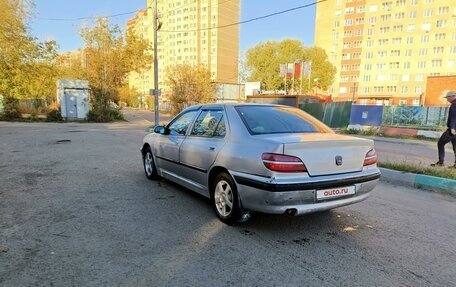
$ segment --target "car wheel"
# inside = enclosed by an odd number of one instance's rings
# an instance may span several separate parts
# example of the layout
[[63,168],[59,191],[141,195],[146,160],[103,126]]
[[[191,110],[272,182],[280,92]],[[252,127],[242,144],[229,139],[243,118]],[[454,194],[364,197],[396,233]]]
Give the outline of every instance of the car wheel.
[[227,224],[232,224],[241,220],[242,216],[242,212],[240,207],[236,185],[234,181],[228,173],[222,172],[216,176],[212,186],[211,201],[212,205],[217,216],[220,220]]
[[146,148],[143,154],[143,160],[144,170],[147,178],[151,180],[157,179],[158,177],[157,171],[154,162],[152,152],[150,148],[151,147],[146,147]]

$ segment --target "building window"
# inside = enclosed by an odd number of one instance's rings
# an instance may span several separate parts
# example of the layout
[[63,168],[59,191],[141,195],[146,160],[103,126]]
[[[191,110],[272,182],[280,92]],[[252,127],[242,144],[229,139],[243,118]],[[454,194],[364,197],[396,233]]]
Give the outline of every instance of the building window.
[[344,31],[344,37],[352,37],[352,31],[350,30],[348,31]]
[[387,86],[387,92],[391,93],[395,93],[397,89],[397,87],[395,86]]
[[407,44],[412,44],[413,42],[413,37],[409,36],[411,37],[407,37]]
[[405,6],[406,4],[406,0],[397,0],[396,2],[396,6]]
[[384,14],[386,15],[381,15],[381,18],[383,22],[386,22],[391,20],[391,14]]
[[388,33],[390,28],[391,27],[381,27],[380,29],[380,33],[383,34]]
[[391,50],[390,55],[393,56],[400,56],[400,50]]
[[366,59],[372,59],[373,57],[373,53],[371,52],[367,52],[366,55]]
[[424,81],[424,74],[416,74],[415,76],[415,80],[416,82],[420,82]]
[[387,57],[388,55],[387,51],[378,51],[377,53],[377,57]]
[[405,55],[405,56],[409,57],[412,56],[412,50],[408,49],[410,50],[406,50]]
[[417,63],[417,67],[420,69],[426,68],[426,61],[420,61]]
[[342,55],[342,59],[345,60],[350,60],[350,53],[343,53]]
[[345,8],[345,14],[353,14],[354,12],[354,7],[349,7]]
[[361,53],[357,52],[359,53],[353,53],[352,55],[352,59],[360,59],[361,57]]
[[429,41],[429,35],[422,35],[421,38],[421,43],[428,43]]
[[353,24],[353,19],[346,19],[345,22],[345,26],[352,26]]
[[392,40],[392,44],[395,45],[400,45],[401,43],[402,38],[393,38]]
[[415,93],[417,94],[421,94],[422,92],[422,87],[420,86],[416,86],[415,89]]
[[367,31],[367,35],[370,36],[374,35],[374,29],[368,29]]
[[411,6],[415,6],[418,5],[418,0],[410,0],[410,4]]
[[341,67],[341,71],[349,71],[349,65],[342,65]]
[[434,47],[433,49],[433,53],[436,54],[442,54],[444,51],[444,47],[440,46],[441,47]]
[[401,93],[405,94],[408,93],[408,87],[407,86],[403,86],[401,89]]
[[425,9],[424,12],[424,17],[431,17],[432,15],[432,9]]
[[366,94],[370,93],[369,92],[369,87],[364,87],[363,89],[363,93]]
[[452,54],[456,54],[456,46],[452,46],[451,48],[450,46],[450,53]]
[[442,60],[438,59],[440,60],[432,60],[431,63],[432,67],[441,67],[442,65]]
[[417,16],[417,11],[410,11],[409,16],[410,19],[415,19]]
[[355,71],[359,71],[360,69],[360,65],[358,64],[353,64],[352,66],[352,70]]
[[364,24],[364,18],[356,18],[356,24],[359,25]]
[[388,1],[390,2],[383,2],[382,5],[382,9],[385,10],[391,10],[392,6],[392,1]]
[[340,82],[344,83],[349,81],[349,77],[347,76],[341,76],[340,81]]
[[382,86],[374,86],[374,92],[377,93],[382,93],[384,91],[384,87]]
[[364,69],[368,71],[371,70],[372,70],[372,64],[365,64]]
[[372,25],[376,24],[376,17],[370,17],[368,23]]
[[346,49],[350,48],[351,46],[351,42],[344,42],[343,44],[343,48]]
[[342,94],[347,93],[347,87],[340,87],[339,92]]
[[357,13],[361,13],[365,12],[365,6],[358,6],[357,9]]
[[393,31],[398,32],[402,32],[403,30],[403,25],[396,25],[394,26],[393,27]]
[[374,42],[372,41],[374,40],[367,40],[366,43],[366,47],[373,47]]
[[335,16],[340,16],[341,14],[341,10],[336,10],[335,12]]
[[439,7],[438,10],[438,14],[440,15],[449,13],[449,7],[447,6],[443,7]]
[[399,105],[404,106],[402,105],[407,105],[407,100],[405,99],[400,99],[399,101]]
[[404,19],[405,17],[405,13],[403,12],[399,13],[395,13],[395,19],[397,20]]
[[436,23],[436,27],[438,28],[442,28],[446,26],[447,21],[445,20],[438,20]]
[[392,69],[398,69],[399,67],[399,62],[390,62],[389,64],[389,68]]
[[428,55],[427,54],[427,48],[421,48],[419,51],[419,55],[422,56]]
[[435,33],[435,38],[436,42],[438,40],[445,40],[445,38],[446,34],[444,33],[438,33],[436,35]]
[[403,64],[404,69],[410,69],[411,63],[409,62],[404,62],[404,66]]
[[369,82],[371,79],[371,75],[364,75],[363,78],[364,83],[365,82]]
[[414,31],[415,29],[415,24],[409,24],[407,28],[407,31],[411,32],[409,31]]
[[334,24],[334,28],[336,28],[340,27],[340,21],[335,21]]

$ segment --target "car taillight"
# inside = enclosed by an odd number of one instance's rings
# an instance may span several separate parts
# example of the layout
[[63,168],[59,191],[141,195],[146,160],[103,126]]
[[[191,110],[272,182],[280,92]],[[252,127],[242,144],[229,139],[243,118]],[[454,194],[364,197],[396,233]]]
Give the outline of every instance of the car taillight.
[[304,164],[300,158],[293,156],[285,155],[270,153],[264,153],[262,156],[263,164],[270,170],[280,172],[306,172],[307,170]]
[[368,166],[377,163],[377,154],[375,150],[376,149],[371,149],[366,155],[364,162],[364,166]]

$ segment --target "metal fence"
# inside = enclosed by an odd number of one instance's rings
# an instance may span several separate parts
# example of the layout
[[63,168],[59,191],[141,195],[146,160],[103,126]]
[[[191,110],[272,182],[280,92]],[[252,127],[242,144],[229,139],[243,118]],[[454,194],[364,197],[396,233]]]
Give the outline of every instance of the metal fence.
[[350,122],[350,118],[352,103],[351,101],[347,102],[323,103],[303,103],[299,105],[300,109],[310,114],[332,128],[344,128],[348,126]]
[[446,124],[448,113],[448,107],[426,107],[404,106],[385,106],[383,112],[382,126],[393,126],[416,127],[420,127],[439,128],[445,126]]

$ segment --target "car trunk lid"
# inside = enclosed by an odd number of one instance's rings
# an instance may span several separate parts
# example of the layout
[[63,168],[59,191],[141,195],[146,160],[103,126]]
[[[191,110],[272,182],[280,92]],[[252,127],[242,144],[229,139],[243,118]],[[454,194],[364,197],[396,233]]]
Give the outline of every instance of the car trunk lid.
[[310,176],[316,176],[336,174],[356,172],[362,170],[365,157],[367,153],[373,146],[373,142],[370,140],[347,136],[334,134],[314,133],[308,133],[304,134],[293,134],[269,135],[268,139],[272,141],[281,141],[283,145],[283,154],[290,155],[298,157],[302,160],[306,167]]

